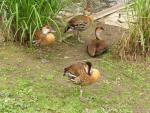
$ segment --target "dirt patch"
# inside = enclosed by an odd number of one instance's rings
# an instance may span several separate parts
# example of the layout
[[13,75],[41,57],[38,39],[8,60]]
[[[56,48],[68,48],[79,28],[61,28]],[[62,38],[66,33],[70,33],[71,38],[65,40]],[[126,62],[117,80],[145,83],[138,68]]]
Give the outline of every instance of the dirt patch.
[[[62,67],[65,64],[69,64],[77,61],[90,60],[95,61],[95,60],[100,58],[101,56],[97,58],[94,58],[94,59],[88,56],[86,52],[86,45],[89,40],[95,38],[94,34],[94,30],[91,32],[83,32],[81,33],[83,41],[84,40],[86,40],[86,43],[84,44],[80,44],[77,40],[76,38],[72,37],[68,38],[66,41],[73,44],[60,43],[58,42],[51,46],[47,48],[36,49],[35,52],[36,55],[35,56],[36,58],[49,60],[54,65]],[[104,27],[105,30],[104,31],[101,36],[109,45],[111,49],[111,47],[112,45],[120,39],[121,39],[123,35],[127,32],[126,30],[115,26],[106,25],[102,24],[99,24]],[[90,37],[89,35],[90,33]]]
[[[96,58],[91,58],[86,52],[86,44],[90,39],[95,38],[94,33],[94,29],[93,32],[83,32],[82,35],[84,35],[83,39],[87,38],[88,39],[85,44],[80,44],[77,40],[76,38],[72,37],[68,38],[66,41],[73,44],[71,44],[61,43],[57,42],[51,46],[46,48],[47,47],[41,48],[31,48],[33,49],[28,48],[24,49],[24,47],[21,47],[16,44],[16,47],[14,48],[10,47],[13,46],[12,44],[8,45],[5,43],[3,44],[7,46],[3,46],[1,49],[2,52],[1,53],[3,57],[2,59],[10,59],[8,64],[5,64],[7,63],[1,61],[1,66],[6,65],[14,65],[19,68],[26,68],[24,67],[32,68],[35,66],[35,71],[40,69],[44,70],[48,70],[50,71],[54,70],[60,73],[62,73],[64,68],[69,65],[78,61],[86,61],[86,60],[90,61],[94,64],[97,64],[99,60],[100,61],[103,56],[103,55]],[[122,38],[122,35],[126,33],[126,30],[115,26],[100,24],[100,25],[104,27],[105,31],[102,33],[102,37],[109,43],[110,49],[115,42],[121,38]],[[92,34],[89,38],[89,33]],[[14,54],[14,51],[16,51],[16,54]],[[99,66],[98,68],[101,70]],[[60,80],[59,76],[58,79]],[[38,66],[35,65],[37,65],[38,63]]]
[[[0,89],[8,89],[12,93],[11,89],[13,87],[17,88],[13,91],[17,90],[17,94],[12,96],[16,99],[21,89],[27,89],[22,94],[26,94],[19,99],[27,98],[26,102],[30,102],[32,96],[35,96],[37,100],[30,106],[33,110],[35,112],[38,103],[38,107],[47,111],[52,108],[52,104],[54,110],[61,112],[66,109],[66,113],[68,112],[68,108],[71,108],[70,112],[77,112],[76,109],[80,112],[88,108],[93,112],[99,112],[103,111],[110,112],[122,112],[131,111],[135,109],[135,111],[145,111],[148,105],[146,104],[149,97],[147,92],[149,88],[149,81],[148,77],[150,71],[142,65],[139,67],[135,64],[127,63],[115,60],[111,58],[110,52],[96,58],[92,58],[87,55],[86,50],[86,44],[79,44],[76,38],[70,37],[67,41],[73,45],[58,42],[51,46],[47,48],[27,48],[19,46],[15,43],[3,43],[0,47],[0,79],[2,85],[0,85]],[[72,63],[83,60],[87,60],[92,62],[94,67],[99,69],[103,75],[102,79],[95,84],[85,88],[84,96],[89,97],[90,101],[86,103],[81,103],[78,98],[79,96],[79,89],[73,84],[69,82],[62,76],[64,67],[68,66]],[[126,31],[126,30],[116,27],[107,25],[103,25],[105,31],[101,34],[110,45],[114,44],[117,40],[121,38]],[[31,88],[31,96],[25,93]],[[140,93],[144,93],[144,97],[139,96]],[[48,109],[42,108],[43,103]],[[86,33],[85,37],[90,35]],[[3,99],[1,102],[6,99],[5,98],[1,97]],[[16,110],[16,105],[14,108],[10,108]],[[10,102],[5,105],[10,105]],[[141,106],[140,110],[138,106]],[[141,103],[139,104],[139,99]],[[41,97],[41,101],[39,100]],[[145,92],[142,91],[145,90]]]

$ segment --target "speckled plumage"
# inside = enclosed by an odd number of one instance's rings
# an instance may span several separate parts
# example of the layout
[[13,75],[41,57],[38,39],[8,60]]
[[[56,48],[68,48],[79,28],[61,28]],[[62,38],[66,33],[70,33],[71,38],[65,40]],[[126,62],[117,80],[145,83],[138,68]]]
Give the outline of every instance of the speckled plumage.
[[68,22],[67,28],[66,26],[64,33],[65,32],[66,32],[70,29],[81,31],[83,31],[87,29],[90,25],[92,22],[92,18],[89,16],[81,15],[79,15],[74,17],[69,21]]
[[90,66],[86,63],[83,63],[80,62],[73,64],[64,69],[64,75],[68,76],[69,80],[73,82],[75,84],[83,86],[84,85],[89,85],[96,82],[101,76],[100,72],[99,71],[99,70],[89,67]]

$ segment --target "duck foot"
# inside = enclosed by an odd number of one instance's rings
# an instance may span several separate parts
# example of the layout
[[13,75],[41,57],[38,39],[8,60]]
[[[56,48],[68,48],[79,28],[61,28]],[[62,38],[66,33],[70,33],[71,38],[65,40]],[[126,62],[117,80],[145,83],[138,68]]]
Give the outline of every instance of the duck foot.
[[85,110],[85,113],[90,113],[89,109],[87,107]]

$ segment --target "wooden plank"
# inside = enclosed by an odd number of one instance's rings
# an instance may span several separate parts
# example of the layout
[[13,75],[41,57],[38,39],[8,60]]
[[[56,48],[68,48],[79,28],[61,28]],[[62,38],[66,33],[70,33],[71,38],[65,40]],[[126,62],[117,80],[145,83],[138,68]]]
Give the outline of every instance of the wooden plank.
[[125,4],[118,4],[116,5],[101,11],[97,13],[95,13],[93,14],[94,20],[96,20],[111,14],[117,11],[125,8],[126,7]]
[[[126,8],[126,6],[127,4],[126,3],[121,3],[96,13],[93,13],[92,16],[94,17],[94,20],[97,20],[106,16],[110,15],[110,14],[114,13],[122,9]],[[66,18],[66,21],[70,20],[73,17],[80,14],[72,15],[70,14],[70,16]],[[128,4],[128,6],[133,5],[133,3]],[[66,15],[64,14],[64,15]],[[64,12],[65,13],[65,12]],[[81,13],[82,14],[82,13]]]

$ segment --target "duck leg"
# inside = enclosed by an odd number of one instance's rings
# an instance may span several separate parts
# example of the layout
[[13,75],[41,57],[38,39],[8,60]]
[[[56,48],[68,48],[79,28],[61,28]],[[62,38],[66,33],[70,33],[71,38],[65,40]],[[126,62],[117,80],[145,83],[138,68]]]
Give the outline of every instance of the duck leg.
[[81,85],[80,87],[80,101],[85,103],[86,102],[90,101],[89,100],[88,98],[83,97],[83,89]]
[[83,96],[83,90],[81,85],[80,88],[80,100]]
[[88,99],[84,97],[83,96],[83,90],[81,85],[80,87],[80,101],[85,103],[86,101],[87,103]]
[[85,43],[83,40],[82,41],[79,35],[79,30],[77,30],[77,37],[79,42],[81,43]]

